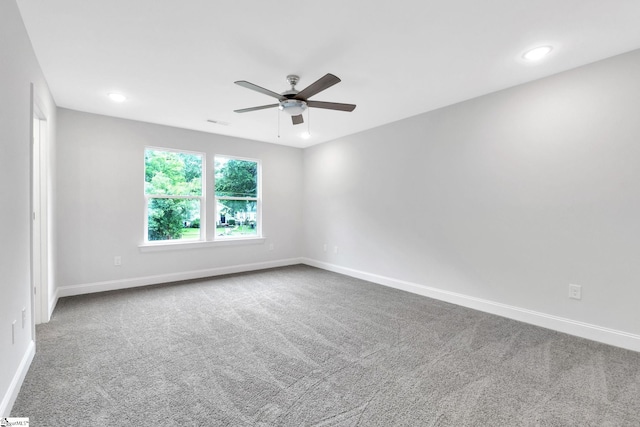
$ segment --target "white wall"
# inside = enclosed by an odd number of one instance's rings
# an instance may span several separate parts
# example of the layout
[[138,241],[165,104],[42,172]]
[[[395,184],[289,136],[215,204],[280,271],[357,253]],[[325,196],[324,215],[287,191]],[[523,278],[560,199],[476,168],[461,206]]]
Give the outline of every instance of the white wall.
[[[33,318],[30,290],[30,247],[31,243],[30,220],[31,205],[30,194],[30,148],[32,116],[31,93],[31,83],[35,88],[35,95],[40,101],[48,120],[48,143],[52,148],[55,144],[55,106],[33,51],[16,4],[14,0],[2,0],[0,4],[0,121],[0,183],[2,199],[0,214],[0,274],[0,416],[8,415],[23,377],[27,370],[34,351],[32,326]],[[16,320],[15,344],[12,344],[11,323]],[[24,306],[27,313],[26,326],[22,328],[22,310]]]
[[[585,336],[598,338],[599,333],[622,336],[622,341],[606,338],[609,343],[640,349],[640,121],[640,50],[573,70],[304,150],[305,197],[304,201],[305,255],[313,264],[371,279],[534,322],[530,314],[549,320],[548,325],[580,334],[573,326],[592,328]],[[569,283],[582,284],[582,301],[567,299]]]
[[[57,199],[59,216],[56,225],[58,236],[57,254],[58,260],[57,280],[61,296],[206,275],[211,273],[231,271],[238,266],[255,265],[268,266],[291,260],[298,263],[302,250],[301,226],[302,166],[302,150],[294,148],[85,113],[64,109],[58,109],[58,146],[57,159],[59,195]],[[163,147],[259,159],[262,165],[263,219],[263,235],[267,238],[263,244],[215,247],[157,252],[141,252],[139,248],[144,236],[144,150],[146,146]],[[122,256],[122,266],[114,266],[114,256]]]

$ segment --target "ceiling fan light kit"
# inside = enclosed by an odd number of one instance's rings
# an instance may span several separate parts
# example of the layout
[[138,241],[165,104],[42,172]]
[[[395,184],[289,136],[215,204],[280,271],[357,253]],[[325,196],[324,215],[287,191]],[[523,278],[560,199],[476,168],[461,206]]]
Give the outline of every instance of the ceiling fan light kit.
[[309,101],[309,98],[326,89],[342,81],[333,74],[328,73],[324,76],[301,91],[296,90],[295,87],[299,80],[299,76],[295,75],[288,75],[287,80],[292,88],[280,94],[246,81],[237,81],[234,83],[244,87],[278,99],[279,103],[234,110],[236,113],[242,113],[264,109],[277,107],[291,116],[293,125],[304,123],[302,113],[309,107],[351,112],[355,109],[356,105],[330,102],[316,101]]
[[299,100],[292,99],[288,99],[279,103],[279,109],[287,113],[292,116],[296,116],[302,114],[307,108],[307,103],[303,101]]

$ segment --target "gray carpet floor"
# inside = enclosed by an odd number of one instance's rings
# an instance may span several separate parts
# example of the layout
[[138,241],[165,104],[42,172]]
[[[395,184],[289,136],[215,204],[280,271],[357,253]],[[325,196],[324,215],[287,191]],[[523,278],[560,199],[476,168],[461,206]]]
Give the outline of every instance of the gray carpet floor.
[[640,353],[608,346],[306,266],[296,266],[265,271],[60,299],[50,323],[37,326],[37,353],[11,414],[30,418],[32,426],[562,426],[640,426]]

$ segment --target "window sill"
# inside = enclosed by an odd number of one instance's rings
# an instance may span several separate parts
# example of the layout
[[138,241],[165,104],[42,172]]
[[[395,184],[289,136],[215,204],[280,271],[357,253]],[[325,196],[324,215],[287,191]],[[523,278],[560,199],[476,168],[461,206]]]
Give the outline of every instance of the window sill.
[[160,243],[145,243],[138,246],[141,253],[150,252],[155,252],[181,250],[199,249],[215,247],[246,245],[253,245],[264,244],[266,237],[248,237],[246,238],[240,238],[211,241],[188,241],[168,242],[164,241]]

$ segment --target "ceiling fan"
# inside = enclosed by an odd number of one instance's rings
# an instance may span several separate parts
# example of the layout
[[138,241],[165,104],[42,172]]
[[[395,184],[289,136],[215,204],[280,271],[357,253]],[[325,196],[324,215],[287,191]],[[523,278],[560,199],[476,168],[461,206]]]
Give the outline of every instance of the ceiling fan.
[[292,116],[293,125],[304,123],[302,113],[309,107],[320,108],[334,110],[352,112],[357,105],[340,103],[308,100],[309,98],[326,89],[342,81],[333,74],[328,73],[324,76],[301,91],[296,90],[295,87],[299,80],[299,76],[295,75],[288,75],[287,80],[291,86],[291,89],[279,94],[246,81],[236,81],[235,84],[264,94],[278,99],[279,103],[234,110],[237,113],[241,113],[277,107]]

